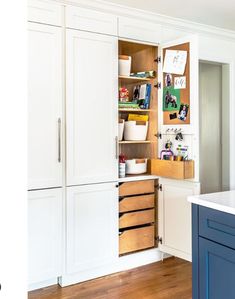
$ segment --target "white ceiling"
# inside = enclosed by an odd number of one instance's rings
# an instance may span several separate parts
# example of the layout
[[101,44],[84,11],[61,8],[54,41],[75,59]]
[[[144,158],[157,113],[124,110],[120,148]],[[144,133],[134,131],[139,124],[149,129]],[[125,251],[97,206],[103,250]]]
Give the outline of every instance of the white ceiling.
[[107,2],[110,2],[145,10],[173,17],[189,20],[195,22],[214,26],[232,30],[235,30],[235,0],[107,0]]

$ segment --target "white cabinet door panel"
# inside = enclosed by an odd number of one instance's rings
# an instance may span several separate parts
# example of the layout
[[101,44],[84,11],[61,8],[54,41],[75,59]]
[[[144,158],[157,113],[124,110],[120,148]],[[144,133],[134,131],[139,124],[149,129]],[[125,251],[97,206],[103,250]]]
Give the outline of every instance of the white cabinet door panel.
[[36,191],[29,191],[28,198],[28,248],[29,284],[37,283],[58,277],[62,274],[62,199],[62,189],[58,188],[59,189],[52,189]]
[[195,183],[191,182],[164,179],[160,179],[160,184],[162,184],[162,191],[159,191],[159,235],[162,239],[162,245],[159,246],[160,250],[164,252],[187,260],[191,260],[191,232],[192,228],[191,221],[191,204],[187,200],[187,196],[199,194],[199,183]]
[[153,23],[146,21],[135,19],[124,17],[119,17],[118,28],[119,29],[118,33],[119,37],[124,38],[132,39],[141,41],[146,42],[158,44],[161,43],[162,27],[160,24]]
[[117,17],[113,15],[109,14],[79,7],[70,6],[66,6],[66,27],[69,28],[100,33],[105,34],[113,35],[117,35]]
[[89,269],[93,269],[113,262],[118,258],[118,190],[114,183],[109,183],[105,184],[99,184],[87,186],[71,187],[67,187],[67,273],[73,273]]
[[60,28],[56,27],[39,24],[29,23],[29,61],[28,84],[28,185],[28,189],[39,189],[53,187],[58,187],[62,185],[62,164],[59,160],[61,142],[59,134],[60,127],[59,118],[61,121],[62,109],[62,55],[61,51],[62,45],[62,32]]
[[117,93],[118,89],[117,74],[117,39],[114,37],[91,33],[67,29],[67,49],[66,54],[67,60],[66,81],[67,105],[66,109],[67,121],[66,131],[67,133],[67,185],[74,185],[115,181],[117,180],[117,164],[115,137],[117,134]]
[[55,3],[50,2],[52,1],[36,0],[28,0],[28,19],[29,21],[41,23],[53,25],[62,26],[62,5]]

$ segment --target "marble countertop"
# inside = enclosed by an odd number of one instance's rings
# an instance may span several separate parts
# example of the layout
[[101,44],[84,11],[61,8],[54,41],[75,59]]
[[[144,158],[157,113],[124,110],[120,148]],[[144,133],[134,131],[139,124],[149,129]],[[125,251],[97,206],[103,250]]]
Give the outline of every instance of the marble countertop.
[[210,208],[220,211],[228,213],[233,214],[235,215],[235,190],[231,191],[220,192],[207,194],[192,196],[188,196],[188,201],[194,204],[195,204]]

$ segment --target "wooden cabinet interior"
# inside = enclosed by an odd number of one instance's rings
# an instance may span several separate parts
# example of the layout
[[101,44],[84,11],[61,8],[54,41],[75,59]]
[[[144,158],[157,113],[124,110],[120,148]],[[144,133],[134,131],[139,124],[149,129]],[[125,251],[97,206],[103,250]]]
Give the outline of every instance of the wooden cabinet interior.
[[123,119],[127,120],[129,112],[133,113],[142,114],[148,114],[149,118],[149,122],[147,138],[147,142],[142,143],[136,142],[127,142],[123,141],[119,143],[119,152],[125,155],[128,159],[137,158],[149,158],[149,159],[157,157],[157,139],[155,135],[157,133],[158,97],[158,91],[155,86],[157,82],[157,65],[156,61],[158,50],[156,46],[142,44],[126,41],[119,41],[119,55],[126,55],[131,56],[131,72],[141,72],[153,70],[156,72],[156,78],[149,78],[148,80],[139,78],[140,79],[131,79],[128,77],[119,76],[119,87],[126,87],[129,92],[129,98],[132,99],[133,95],[133,89],[135,85],[147,83],[151,83],[151,90],[150,107],[145,111],[144,109],[140,110],[131,110],[119,109],[119,119]]
[[121,183],[119,187],[119,255],[132,253],[137,251],[155,247],[157,246],[155,240],[157,236],[157,198],[157,194],[155,190],[155,180],[148,180],[144,181]]

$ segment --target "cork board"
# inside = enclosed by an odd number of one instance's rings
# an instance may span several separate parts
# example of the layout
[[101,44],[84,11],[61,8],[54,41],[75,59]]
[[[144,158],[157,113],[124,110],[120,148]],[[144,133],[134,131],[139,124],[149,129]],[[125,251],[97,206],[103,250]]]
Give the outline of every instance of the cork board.
[[[184,74],[182,75],[171,74],[172,78],[173,85],[174,87],[174,78],[176,77],[185,76],[186,78],[186,88],[178,90],[180,95],[180,103],[183,104],[189,105],[186,121],[183,121],[177,118],[171,119],[170,118],[170,114],[175,113],[179,114],[179,109],[178,109],[174,111],[163,111],[163,124],[166,125],[181,125],[190,124],[190,72],[190,45],[189,43],[185,43],[183,44],[182,44],[170,47],[163,50],[163,59],[165,59],[165,56],[166,50],[180,50],[187,51],[187,59]],[[163,73],[163,87],[166,87],[166,84],[165,79],[166,73]]]

